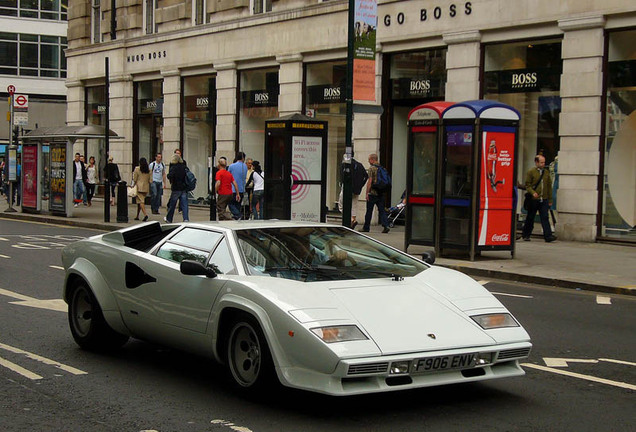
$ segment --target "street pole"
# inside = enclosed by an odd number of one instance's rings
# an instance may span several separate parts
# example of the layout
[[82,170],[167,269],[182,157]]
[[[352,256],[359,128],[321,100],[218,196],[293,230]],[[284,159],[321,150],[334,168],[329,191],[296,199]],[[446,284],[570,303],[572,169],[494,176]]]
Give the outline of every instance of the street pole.
[[110,157],[109,152],[109,112],[110,108],[109,97],[109,58],[105,56],[105,115],[104,127],[105,129],[104,134],[106,163],[105,177],[104,206],[104,222],[110,222],[110,183],[108,177],[108,158]]
[[[14,136],[14,94],[12,93],[9,98],[10,113],[9,126],[9,145],[7,151],[7,157],[5,163],[7,166],[7,179],[6,179],[9,183],[9,194],[7,198],[8,202],[8,208],[4,211],[9,213],[18,211],[12,207],[14,182],[10,181],[10,171],[11,167],[10,160],[11,151],[17,143],[14,144],[13,140]],[[16,171],[17,169],[17,162],[16,164]],[[17,172],[16,177],[17,179]]]
[[343,195],[342,226],[351,227],[352,189],[352,183],[351,162],[353,150],[352,145],[353,119],[353,72],[354,40],[355,0],[349,0],[348,11],[348,36],[346,90],[346,120],[345,143],[345,154],[343,160]]

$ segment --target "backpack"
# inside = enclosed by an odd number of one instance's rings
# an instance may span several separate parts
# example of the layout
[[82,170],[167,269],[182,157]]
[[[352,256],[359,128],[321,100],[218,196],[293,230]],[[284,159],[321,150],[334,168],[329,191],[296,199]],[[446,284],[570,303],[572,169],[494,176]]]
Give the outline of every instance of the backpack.
[[391,186],[391,179],[386,169],[381,166],[377,166],[377,182],[371,186],[379,192],[384,192],[388,190]]
[[193,191],[196,187],[197,180],[194,174],[186,167],[185,177],[185,181],[186,191],[188,192]]

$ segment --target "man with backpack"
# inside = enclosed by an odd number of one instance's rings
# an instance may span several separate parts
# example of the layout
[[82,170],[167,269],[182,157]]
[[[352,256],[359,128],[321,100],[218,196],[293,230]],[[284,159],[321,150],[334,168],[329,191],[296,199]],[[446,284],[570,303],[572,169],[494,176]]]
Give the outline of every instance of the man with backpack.
[[371,220],[373,212],[373,207],[377,206],[381,224],[384,228],[382,232],[387,234],[390,230],[388,224],[387,216],[385,210],[385,201],[384,194],[391,188],[391,180],[389,175],[385,168],[378,164],[378,158],[377,154],[370,154],[368,160],[370,166],[368,173],[368,179],[366,187],[366,195],[367,207],[364,224],[362,232],[369,232]]
[[155,161],[154,161],[149,164],[149,168],[152,174],[152,181],[150,185],[151,193],[151,206],[152,214],[159,214],[159,209],[161,205],[161,197],[167,181],[165,166],[162,161],[162,153],[157,153]]

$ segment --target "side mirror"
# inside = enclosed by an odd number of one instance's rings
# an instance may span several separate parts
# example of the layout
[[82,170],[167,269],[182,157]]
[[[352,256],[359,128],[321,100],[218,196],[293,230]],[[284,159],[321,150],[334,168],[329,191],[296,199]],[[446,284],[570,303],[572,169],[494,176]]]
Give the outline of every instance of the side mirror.
[[427,263],[430,264],[434,264],[436,257],[435,252],[433,251],[427,251],[422,254],[422,260]]
[[191,260],[183,260],[180,264],[180,272],[185,275],[203,275],[209,278],[216,278],[217,274],[214,269],[205,266],[201,263],[197,261]]

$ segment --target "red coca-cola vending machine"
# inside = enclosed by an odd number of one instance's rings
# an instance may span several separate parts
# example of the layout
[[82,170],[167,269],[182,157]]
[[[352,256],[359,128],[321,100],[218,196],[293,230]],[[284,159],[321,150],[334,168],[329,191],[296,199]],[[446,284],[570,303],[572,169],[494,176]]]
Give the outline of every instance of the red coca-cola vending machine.
[[436,248],[441,256],[444,249],[456,249],[467,250],[471,260],[482,251],[495,250],[509,250],[514,258],[516,221],[515,181],[516,177],[516,154],[520,116],[518,110],[495,101],[479,100],[455,104],[443,112],[442,172],[443,186],[440,193],[441,202],[437,221],[440,227],[440,236]]

